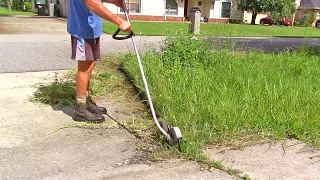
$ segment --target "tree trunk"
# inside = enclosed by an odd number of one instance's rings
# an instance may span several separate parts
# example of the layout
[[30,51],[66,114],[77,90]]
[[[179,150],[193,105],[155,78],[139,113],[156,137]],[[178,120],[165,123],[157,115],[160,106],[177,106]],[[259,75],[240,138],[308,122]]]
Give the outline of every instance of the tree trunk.
[[12,0],[7,0],[7,3],[9,12],[11,12]]
[[25,11],[25,9],[24,0],[22,0],[22,10]]
[[254,25],[256,20],[257,14],[257,12],[253,12],[252,15],[252,17],[251,24]]

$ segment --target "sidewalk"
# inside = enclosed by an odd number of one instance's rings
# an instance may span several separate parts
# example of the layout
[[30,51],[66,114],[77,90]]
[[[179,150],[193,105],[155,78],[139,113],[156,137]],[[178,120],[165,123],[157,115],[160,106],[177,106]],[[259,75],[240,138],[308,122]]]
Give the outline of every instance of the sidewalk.
[[[212,172],[206,171],[200,171],[199,165],[190,162],[176,161],[169,161],[171,162],[145,164],[139,160],[140,152],[137,148],[140,141],[127,131],[119,127],[109,119],[111,124],[109,128],[97,129],[68,128],[59,130],[62,126],[74,123],[69,115],[72,115],[72,108],[68,107],[60,111],[53,110],[52,106],[29,102],[28,100],[35,90],[34,85],[39,83],[44,84],[52,82],[54,78],[54,71],[48,72],[16,73],[0,74],[0,81],[2,82],[0,88],[0,134],[0,155],[1,159],[0,164],[0,179],[5,180],[9,180],[66,179],[70,180],[107,179],[115,179],[120,180],[125,179],[160,180],[183,179],[187,180],[194,179],[236,179],[216,169]],[[107,105],[109,113],[119,118],[124,116],[134,118],[135,114],[131,114],[126,108],[108,101]]]

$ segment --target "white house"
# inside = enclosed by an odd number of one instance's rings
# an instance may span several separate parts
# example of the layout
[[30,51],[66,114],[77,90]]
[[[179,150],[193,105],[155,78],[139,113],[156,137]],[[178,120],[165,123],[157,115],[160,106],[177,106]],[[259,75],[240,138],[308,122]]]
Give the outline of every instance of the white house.
[[[236,20],[243,20],[243,13],[236,10],[236,0],[129,0],[128,7],[130,13],[130,18],[134,20],[165,21],[181,21],[188,20],[189,15],[189,11],[192,7],[196,7],[200,8],[201,12],[202,19],[205,21],[214,22],[227,22],[231,19]],[[113,13],[118,14],[122,14],[122,9],[110,4],[105,4]]]
[[[159,21],[183,21],[188,20],[189,14],[189,10],[193,7],[199,7],[201,11],[202,20],[215,23],[225,23],[231,20],[239,20],[243,22],[244,14],[236,9],[237,5],[237,0],[127,0],[128,4],[129,14],[131,20]],[[59,0],[59,7],[60,15],[66,17],[67,13],[67,0]],[[123,16],[122,9],[115,6],[111,4],[104,3],[113,13],[118,14]]]

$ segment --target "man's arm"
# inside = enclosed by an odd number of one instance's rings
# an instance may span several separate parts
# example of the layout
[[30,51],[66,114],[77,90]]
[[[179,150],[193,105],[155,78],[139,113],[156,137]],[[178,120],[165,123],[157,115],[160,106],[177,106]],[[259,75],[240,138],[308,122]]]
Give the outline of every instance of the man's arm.
[[[102,18],[114,23],[118,25],[119,28],[123,31],[129,32],[129,34],[132,30],[131,31],[131,26],[128,22],[117,16],[110,11],[100,2],[96,0],[84,0],[84,2],[88,9],[92,11],[94,13]],[[113,0],[108,0],[111,1]]]

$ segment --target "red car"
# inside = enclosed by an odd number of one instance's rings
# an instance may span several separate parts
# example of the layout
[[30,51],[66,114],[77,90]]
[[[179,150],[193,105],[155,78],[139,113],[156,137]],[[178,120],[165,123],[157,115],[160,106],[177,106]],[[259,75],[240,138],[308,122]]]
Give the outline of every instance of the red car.
[[273,23],[272,19],[269,17],[265,17],[267,18],[263,18],[260,20],[260,24],[262,25],[269,24],[267,25],[272,25]]
[[281,19],[276,21],[272,19],[269,17],[263,18],[260,20],[260,24],[263,25],[267,24],[270,25],[274,24],[279,25],[291,26],[292,25],[292,21],[291,19],[287,19],[285,16]]

